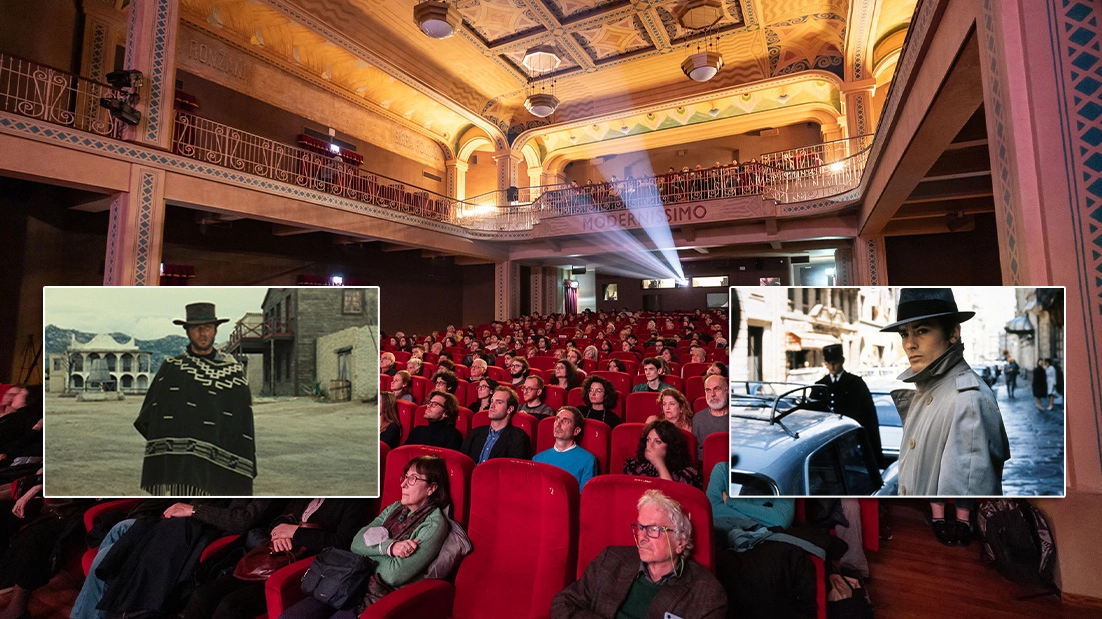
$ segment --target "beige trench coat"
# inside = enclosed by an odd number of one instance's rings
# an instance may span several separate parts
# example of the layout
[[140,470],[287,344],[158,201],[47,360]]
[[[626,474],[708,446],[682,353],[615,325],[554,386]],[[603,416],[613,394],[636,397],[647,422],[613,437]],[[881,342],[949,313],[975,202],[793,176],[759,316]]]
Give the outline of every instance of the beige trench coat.
[[960,497],[1001,495],[1002,464],[1010,457],[1008,438],[994,394],[963,359],[963,345],[958,343],[920,372],[907,371],[899,376],[900,380],[914,383],[917,389],[892,391],[892,395],[903,421],[903,431],[899,462],[899,495]]

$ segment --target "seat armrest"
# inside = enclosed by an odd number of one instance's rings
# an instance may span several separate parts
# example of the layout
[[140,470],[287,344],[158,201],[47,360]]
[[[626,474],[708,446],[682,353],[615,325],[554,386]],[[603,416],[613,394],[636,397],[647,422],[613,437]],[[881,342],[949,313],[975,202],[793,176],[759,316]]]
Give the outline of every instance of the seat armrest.
[[312,556],[292,563],[272,573],[265,583],[265,593],[269,619],[277,619],[289,607],[305,598],[301,588],[301,581],[303,576],[312,563],[314,557]]
[[451,617],[455,590],[453,585],[444,580],[432,579],[425,579],[400,588],[384,597],[364,611],[359,619],[447,619]]

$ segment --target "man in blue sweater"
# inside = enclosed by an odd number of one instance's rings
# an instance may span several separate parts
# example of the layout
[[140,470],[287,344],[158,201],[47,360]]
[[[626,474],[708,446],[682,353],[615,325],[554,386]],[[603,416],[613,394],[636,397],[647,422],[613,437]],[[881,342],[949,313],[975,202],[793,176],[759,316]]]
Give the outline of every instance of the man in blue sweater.
[[584,487],[587,481],[598,473],[598,464],[594,455],[577,445],[577,440],[583,430],[585,420],[578,408],[564,405],[556,414],[553,432],[555,439],[555,444],[552,448],[536,454],[533,461],[549,464],[560,468],[571,474],[578,480],[580,489]]

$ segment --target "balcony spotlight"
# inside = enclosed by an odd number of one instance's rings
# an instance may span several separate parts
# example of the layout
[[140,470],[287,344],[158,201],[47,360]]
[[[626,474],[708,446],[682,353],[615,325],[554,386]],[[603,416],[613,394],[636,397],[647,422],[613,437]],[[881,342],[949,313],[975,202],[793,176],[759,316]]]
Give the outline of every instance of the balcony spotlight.
[[142,117],[141,113],[123,99],[105,97],[100,99],[101,106],[109,110],[110,114],[115,118],[128,125],[135,126],[139,124]]
[[141,88],[143,77],[142,73],[137,70],[120,70],[111,72],[106,75],[106,79],[110,85],[117,89],[127,91],[135,91]]

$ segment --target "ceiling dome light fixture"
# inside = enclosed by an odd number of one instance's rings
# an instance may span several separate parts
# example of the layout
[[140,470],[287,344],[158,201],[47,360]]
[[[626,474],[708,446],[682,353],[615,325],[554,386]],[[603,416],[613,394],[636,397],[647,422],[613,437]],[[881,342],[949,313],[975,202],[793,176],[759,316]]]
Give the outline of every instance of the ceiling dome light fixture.
[[456,9],[450,3],[440,0],[427,0],[416,5],[413,14],[415,23],[424,34],[434,39],[444,39],[453,35],[459,26],[462,18]]
[[689,30],[699,30],[712,27],[723,17],[724,11],[720,0],[690,0],[678,9],[676,17],[682,27]]
[[530,48],[526,51],[522,61],[523,66],[530,71],[540,75],[550,72],[558,68],[562,61],[554,47],[550,45],[542,44]]
[[525,100],[524,103],[525,108],[531,113],[537,117],[544,118],[554,113],[560,103],[559,99],[552,94],[544,92],[530,94]]
[[692,54],[683,61],[681,67],[686,76],[695,81],[700,82],[705,82],[713,78],[723,66],[723,58],[719,53],[712,51],[703,51]]

